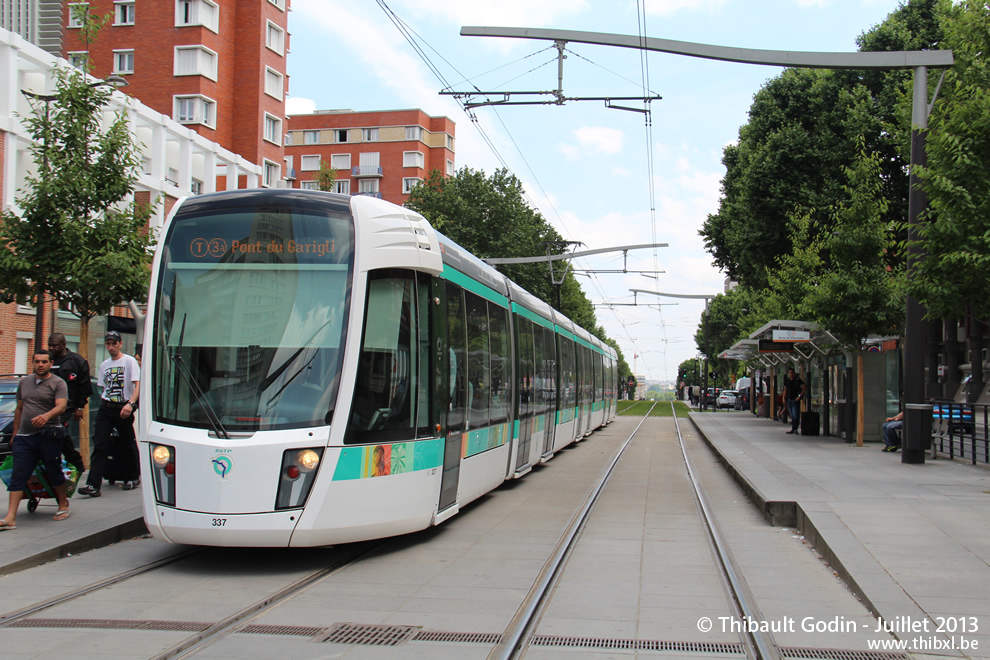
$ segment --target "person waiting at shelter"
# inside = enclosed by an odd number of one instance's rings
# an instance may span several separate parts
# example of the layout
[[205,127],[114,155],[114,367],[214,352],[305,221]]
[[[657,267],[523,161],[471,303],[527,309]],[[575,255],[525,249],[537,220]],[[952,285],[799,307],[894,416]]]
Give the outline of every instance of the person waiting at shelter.
[[16,529],[17,510],[27,490],[27,482],[40,460],[44,467],[58,503],[58,509],[53,519],[61,522],[69,517],[68,486],[62,468],[62,447],[65,431],[59,417],[67,408],[68,391],[65,381],[51,373],[51,358],[48,350],[38,350],[33,357],[33,374],[26,376],[19,381],[16,395],[17,400],[13,423],[15,434],[11,439],[11,452],[14,460],[9,487],[8,513],[0,522],[0,532]]
[[904,413],[902,411],[891,417],[887,417],[882,425],[881,430],[882,438],[885,445],[882,450],[885,452],[897,452],[901,447],[901,440],[898,432],[902,429]]
[[799,428],[801,411],[800,413],[801,402],[806,396],[807,389],[804,381],[797,376],[794,368],[789,368],[787,374],[785,381],[785,394],[788,413],[791,419],[791,429],[786,433],[791,434],[796,434]]

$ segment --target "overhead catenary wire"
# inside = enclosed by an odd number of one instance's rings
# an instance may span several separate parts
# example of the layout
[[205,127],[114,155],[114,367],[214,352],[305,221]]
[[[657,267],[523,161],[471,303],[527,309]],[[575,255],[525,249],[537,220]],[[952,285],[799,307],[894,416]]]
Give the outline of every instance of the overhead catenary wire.
[[[384,0],[376,0],[379,6],[440,83],[445,91],[453,87],[426,51],[426,47],[430,50],[452,70],[460,76],[480,94],[480,89],[393,11]],[[498,111],[493,108],[494,113],[543,198],[545,204],[549,206],[560,227],[565,238],[573,235],[551,198],[508,127]],[[651,233],[655,243],[657,237],[652,154],[652,135],[649,129],[650,124],[649,115],[646,112],[647,136],[647,166],[649,177],[651,224]],[[511,168],[479,121],[472,109],[462,108],[469,118],[484,142],[489,148],[503,168],[511,172]],[[599,295],[606,301],[611,300],[597,277],[593,277],[591,282]],[[524,188],[523,195],[529,205],[538,211],[540,207]],[[641,66],[643,81],[642,86],[644,90],[648,90],[648,66]],[[643,353],[638,346],[628,338],[628,332],[624,332],[637,354]],[[666,341],[661,312],[661,332],[665,346]],[[659,270],[657,256],[654,251],[654,270]],[[609,70],[583,57],[580,58],[607,71]],[[547,49],[542,49],[526,57],[532,56]],[[645,24],[645,9],[643,9],[643,20]],[[645,58],[645,51],[641,51],[641,57]],[[616,318],[624,329],[621,319]],[[666,372],[666,357],[663,368]],[[490,71],[497,70],[504,67],[498,67]]]

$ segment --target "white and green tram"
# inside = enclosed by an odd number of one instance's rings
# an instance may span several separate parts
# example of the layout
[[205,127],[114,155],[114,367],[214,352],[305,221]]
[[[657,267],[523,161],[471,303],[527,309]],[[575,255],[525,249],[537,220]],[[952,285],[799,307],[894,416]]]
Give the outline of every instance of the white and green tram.
[[612,349],[437,232],[419,214],[374,198],[300,190],[231,191],[181,199],[170,212],[155,256],[145,335],[139,439],[142,465],[145,521],[155,537],[175,543],[226,546],[318,546],[404,534],[438,524],[506,480],[521,477],[565,447],[615,418],[617,386],[616,355]]

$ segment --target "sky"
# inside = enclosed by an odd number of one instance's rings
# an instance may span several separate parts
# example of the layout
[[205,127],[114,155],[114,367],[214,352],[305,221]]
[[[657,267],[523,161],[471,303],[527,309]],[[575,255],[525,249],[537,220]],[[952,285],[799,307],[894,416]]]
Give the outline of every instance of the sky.
[[[456,123],[455,167],[491,172],[505,166],[523,182],[528,200],[566,240],[582,242],[577,251],[658,243],[667,247],[611,252],[573,260],[573,266],[606,334],[617,341],[634,373],[659,381],[676,379],[679,364],[700,355],[694,341],[705,301],[631,293],[632,289],[691,295],[713,295],[725,291],[725,276],[713,265],[699,232],[708,216],[718,211],[723,148],[736,140],[756,92],[783,69],[568,42],[563,63],[563,94],[569,97],[663,97],[648,104],[636,99],[613,104],[650,110],[649,114],[607,107],[603,101],[570,101],[562,105],[527,105],[474,108],[469,114],[453,96],[440,94],[441,90],[497,92],[549,91],[558,88],[558,54],[551,41],[460,36],[463,26],[550,28],[649,37],[733,47],[788,51],[852,52],[859,36],[884,20],[900,3],[896,0],[343,0],[291,0],[287,114],[329,109],[364,111],[420,108],[431,116],[447,116]],[[509,100],[547,100],[548,95],[512,96]],[[394,18],[414,37],[416,49],[395,25]]]

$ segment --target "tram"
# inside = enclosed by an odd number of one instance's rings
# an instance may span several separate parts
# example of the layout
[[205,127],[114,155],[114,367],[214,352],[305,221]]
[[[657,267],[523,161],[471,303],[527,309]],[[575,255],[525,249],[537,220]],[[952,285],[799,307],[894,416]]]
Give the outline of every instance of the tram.
[[617,384],[616,353],[602,342],[433,229],[421,215],[378,199],[305,190],[235,190],[181,199],[171,210],[154,258],[144,343],[139,434],[145,523],[155,537],[169,542],[213,546],[319,546],[405,534],[442,523],[471,501],[538,464],[615,418]]

